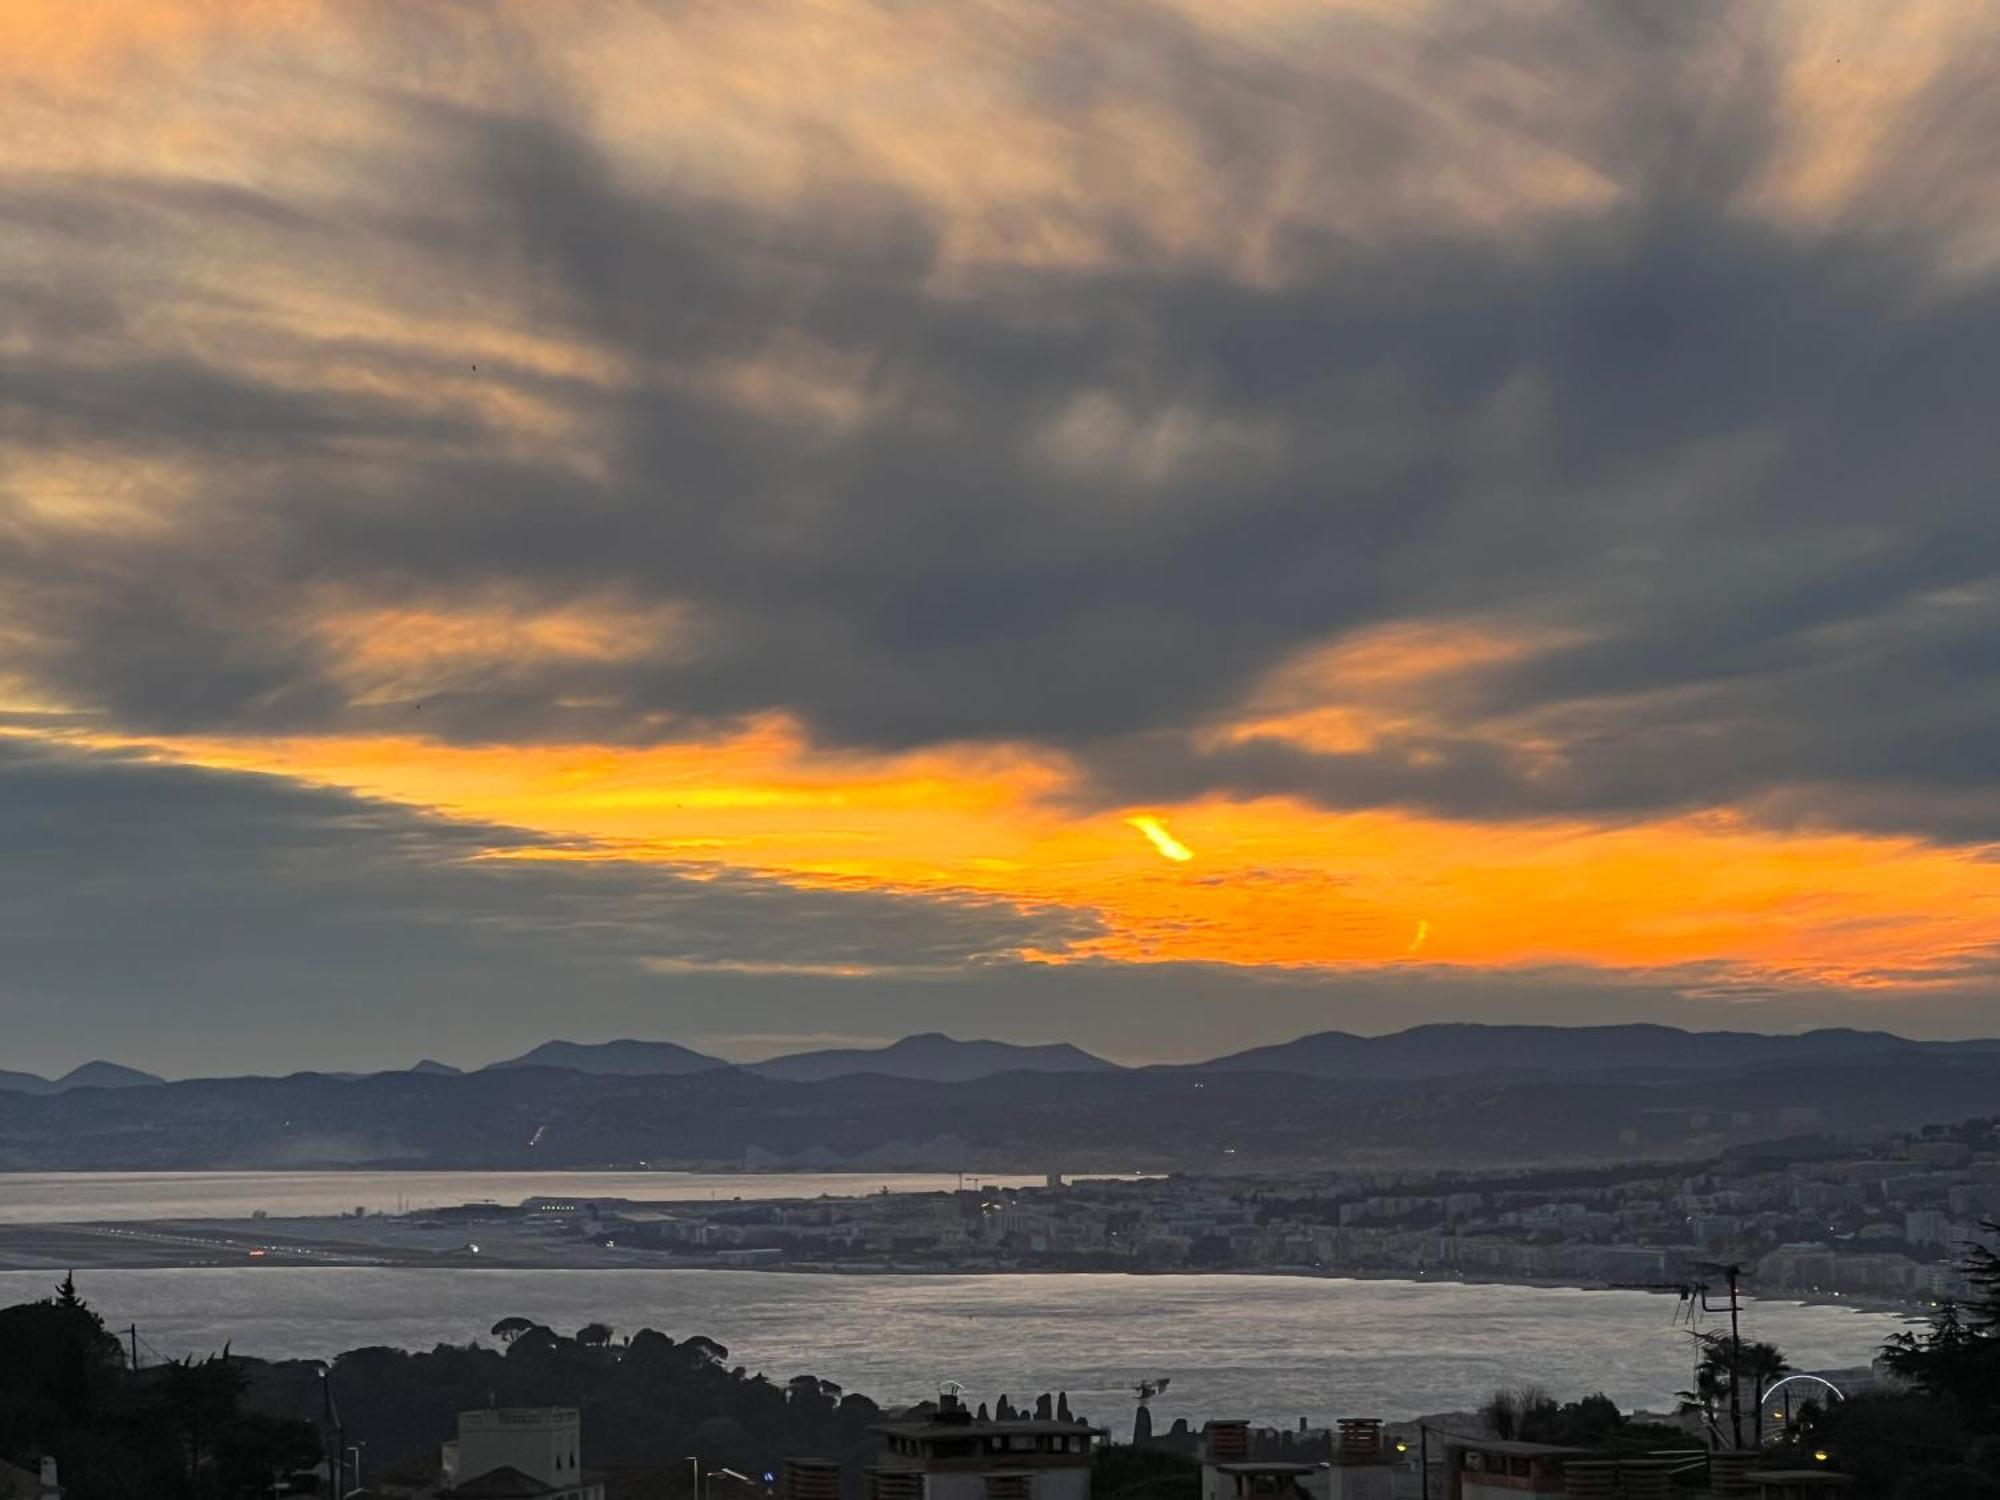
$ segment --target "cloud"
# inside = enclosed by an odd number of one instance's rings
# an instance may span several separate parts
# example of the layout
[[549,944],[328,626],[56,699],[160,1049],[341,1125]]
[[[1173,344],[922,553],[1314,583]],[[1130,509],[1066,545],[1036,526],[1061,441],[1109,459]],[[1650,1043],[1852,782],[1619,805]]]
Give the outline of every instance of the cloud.
[[[724,836],[700,874],[563,858],[558,829],[538,860],[477,861],[434,816],[367,803],[383,889],[423,874],[507,914],[467,932],[536,932],[561,975],[607,910],[619,985],[690,985],[961,984],[966,967],[1104,938],[1089,900],[880,891],[890,836],[837,813],[881,767],[1011,756],[1037,769],[994,797],[998,820],[1119,819],[1149,807],[1210,852],[1233,848],[1216,808],[1394,815],[1484,830],[1663,830],[1709,814],[1790,837],[1850,829],[1977,847],[2000,838],[2000,708],[1989,644],[2000,624],[2000,526],[1987,398],[2000,369],[2000,190],[1989,74],[2000,32],[1982,8],[1630,7],[746,3],[615,10],[576,28],[527,6],[460,15],[309,5],[188,25],[156,9],[127,29],[15,24],[16,54],[51,59],[9,94],[27,127],[0,142],[10,227],[0,266],[0,721],[247,765],[269,746],[417,745],[407,755],[595,749],[716,761],[777,724],[832,770],[809,793],[830,838],[772,884],[756,837]],[[1384,856],[1352,922],[1400,953],[1422,896],[1433,959],[1483,927]],[[1188,884],[1128,958],[1230,928],[1227,890]],[[895,858],[954,870],[1023,863],[1015,842],[955,825],[948,855],[913,839]],[[438,928],[382,918],[382,972],[448,973]],[[1352,847],[1290,870],[1297,889],[1341,886]],[[1287,962],[1332,949],[1345,930],[1265,940]],[[697,770],[620,796],[695,799]],[[849,943],[829,914],[874,899]],[[767,900],[805,925],[741,921]],[[932,765],[929,795],[968,794]]]
[[1850,985],[1814,971],[1747,976],[1724,964],[1616,967],[1546,964],[1468,970],[1414,961],[1282,969],[1089,958],[1099,927],[1092,913],[971,894],[894,895],[853,883],[809,887],[708,866],[579,858],[587,850],[504,826],[457,821],[268,776],[210,771],[0,740],[0,941],[7,955],[0,991],[16,1065],[60,1069],[100,1053],[175,1074],[400,1066],[425,1054],[472,1066],[560,1034],[583,1040],[633,1034],[715,1039],[730,1055],[762,1056],[798,1045],[866,1044],[921,1029],[1033,1042],[1060,1035],[1125,1061],[1186,1060],[1324,1028],[1385,1031],[1428,1020],[1611,1021],[1638,1019],[1759,1029],[1882,1024],[1880,984],[1899,985],[1922,1002],[1897,1009],[1896,1029],[1924,1035],[1990,1034],[1997,1026],[1990,951]]
[[[1349,14],[1289,54],[1161,12],[1119,36],[1124,65],[1085,83],[1065,57],[1110,47],[1109,22],[1041,20],[995,73],[1007,109],[1035,122],[1051,171],[1107,186],[1093,161],[1134,117],[1173,119],[1172,186],[1235,194],[1230,221],[1260,225],[1262,257],[1180,236],[1118,193],[1062,202],[1099,250],[1054,262],[961,255],[967,204],[892,166],[881,129],[790,194],[727,194],[649,175],[534,26],[478,58],[523,80],[519,111],[305,77],[283,48],[243,63],[257,87],[295,81],[354,127],[354,142],[313,141],[317,172],[224,185],[184,162],[153,177],[40,171],[16,185],[27,251],[47,266],[27,306],[90,337],[31,323],[1,398],[16,445],[6,614],[38,688],[143,733],[341,731],[404,723],[421,698],[425,733],[471,740],[656,740],[783,710],[828,741],[880,747],[984,738],[1051,742],[1087,751],[1112,802],[1170,785],[1497,818],[1752,803],[1985,838],[1996,825],[1977,771],[2000,725],[1982,664],[2000,544],[1985,496],[1992,455],[1978,399],[1992,379],[2000,288],[1940,248],[1986,223],[1987,200],[1958,187],[1980,117],[1951,69],[1902,104],[1893,159],[1853,174],[1847,219],[1801,225],[1769,212],[1755,185],[1786,151],[1784,65],[1796,34],[1735,29],[1703,6],[1559,16],[1507,8],[1397,29]],[[1502,665],[1428,730],[1346,757],[1251,744],[1206,753],[1189,737],[1238,711],[1248,681],[1331,639],[1444,611],[1564,632],[1566,644]],[[621,612],[634,623],[615,651],[543,650],[529,629],[506,665],[388,692],[364,664],[499,612],[521,620]],[[70,524],[39,486],[52,454],[79,450],[192,475],[140,526]],[[1604,185],[1508,220],[1423,198],[1374,216],[1438,165],[1529,173],[1527,159]],[[225,296],[214,267],[254,253],[283,269]],[[406,309],[423,314],[424,343],[367,333]],[[1905,233],[1885,205],[1946,216],[1934,234]],[[308,287],[325,310],[308,319],[283,298]],[[1523,68],[1569,87],[1513,88]]]
[[961,972],[1033,949],[1053,952],[1094,931],[1089,916],[970,895],[901,896],[836,884],[810,888],[707,867],[564,858],[574,850],[517,829],[459,822],[272,777],[165,766],[134,757],[66,752],[0,739],[0,942],[7,956],[0,984],[13,1058],[62,1057],[80,1032],[99,1049],[185,1071],[247,1066],[398,1066],[430,1049],[477,1058],[611,1016],[656,1033],[683,1029],[682,1007],[704,976]]

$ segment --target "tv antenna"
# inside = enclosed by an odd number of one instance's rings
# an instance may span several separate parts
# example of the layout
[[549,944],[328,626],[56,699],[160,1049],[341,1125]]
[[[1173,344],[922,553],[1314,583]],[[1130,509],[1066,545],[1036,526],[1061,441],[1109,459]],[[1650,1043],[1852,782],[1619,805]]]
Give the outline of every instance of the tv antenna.
[[1709,1299],[1710,1286],[1705,1283],[1696,1283],[1696,1291],[1702,1311],[1712,1313],[1727,1311],[1730,1319],[1730,1356],[1728,1370],[1728,1394],[1732,1441],[1734,1448],[1742,1448],[1742,1414],[1738,1397],[1738,1386],[1742,1355],[1739,1320],[1740,1310],[1740,1282],[1747,1273],[1744,1266],[1737,1262],[1702,1262],[1696,1264],[1695,1270],[1715,1273],[1723,1278],[1727,1293],[1727,1303],[1721,1306],[1711,1306]]
[[1713,1335],[1704,1334],[1695,1327],[1700,1314],[1729,1313],[1728,1396],[1732,1446],[1742,1448],[1742,1415],[1737,1394],[1742,1351],[1740,1331],[1741,1295],[1739,1283],[1751,1273],[1741,1262],[1703,1262],[1693,1264],[1693,1271],[1721,1278],[1728,1300],[1719,1303],[1710,1299],[1715,1290],[1712,1279],[1653,1283],[1618,1283],[1620,1289],[1676,1292],[1678,1299],[1673,1323],[1684,1324],[1698,1342],[1706,1343]]

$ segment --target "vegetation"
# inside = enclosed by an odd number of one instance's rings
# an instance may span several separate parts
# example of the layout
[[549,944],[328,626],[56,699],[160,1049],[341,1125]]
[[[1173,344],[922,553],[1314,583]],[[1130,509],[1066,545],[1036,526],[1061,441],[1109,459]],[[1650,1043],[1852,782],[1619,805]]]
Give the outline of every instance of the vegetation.
[[1495,1390],[1480,1409],[1480,1417],[1498,1438],[1613,1451],[1643,1452],[1664,1447],[1684,1446],[1688,1436],[1676,1427],[1632,1421],[1602,1392],[1574,1401],[1559,1404],[1545,1389],[1532,1385]]
[[1098,1448],[1093,1460],[1091,1492],[1094,1500],[1199,1500],[1201,1488],[1201,1462],[1194,1454],[1157,1448],[1129,1446],[1106,1446]]
[[[486,1406],[573,1406],[581,1408],[587,1461],[596,1466],[686,1465],[688,1456],[751,1475],[774,1469],[785,1456],[811,1454],[859,1466],[876,1448],[866,1429],[883,1416],[876,1403],[809,1374],[779,1382],[728,1364],[729,1349],[699,1334],[678,1340],[650,1328],[619,1338],[610,1326],[593,1321],[569,1336],[522,1318],[503,1318],[492,1326],[505,1347],[443,1346],[422,1353],[379,1347],[352,1350],[336,1359],[328,1377],[349,1442],[365,1441],[371,1469],[434,1463],[439,1444],[454,1435],[458,1412]],[[257,1408],[277,1416],[311,1418],[321,1402],[317,1366],[287,1362],[259,1367],[251,1399]]]
[[[1795,1422],[1792,1440],[1854,1475],[1860,1492],[1903,1500],[2000,1500],[2000,1255],[1980,1245],[1967,1245],[1961,1261],[1973,1288],[1964,1305],[1944,1305],[1924,1333],[1899,1333],[1884,1347],[1882,1364],[1911,1385],[1908,1391],[1862,1395],[1826,1405],[1808,1404]],[[1983,1228],[2000,1235],[2000,1224],[1988,1223]]]
[[[1738,1342],[1729,1335],[1716,1330],[1697,1334],[1700,1351],[1693,1388],[1679,1393],[1683,1411],[1701,1411],[1707,1431],[1724,1436],[1729,1446],[1761,1447],[1764,1439],[1764,1409],[1758,1397],[1792,1367],[1778,1347],[1766,1342]],[[1746,1434],[1743,1419],[1746,1406],[1752,1418]],[[1735,1411],[1731,1410],[1730,1396],[1733,1388],[1737,1394]],[[1729,1425],[1724,1435],[1723,1422]]]
[[[312,1467],[321,1457],[321,1439],[312,1425],[246,1409],[245,1398],[250,1363],[228,1353],[132,1372],[119,1345],[67,1276],[50,1299],[0,1309],[0,1457],[34,1472],[44,1455],[57,1458],[68,1500],[128,1500],[137,1494],[164,1500],[231,1500],[271,1494],[273,1485]],[[293,1489],[310,1489],[312,1480],[305,1476]]]

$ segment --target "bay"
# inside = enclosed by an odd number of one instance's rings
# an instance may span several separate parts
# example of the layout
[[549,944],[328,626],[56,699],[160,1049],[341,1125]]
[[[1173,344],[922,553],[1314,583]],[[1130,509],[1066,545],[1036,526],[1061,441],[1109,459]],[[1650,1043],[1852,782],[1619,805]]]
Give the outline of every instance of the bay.
[[[624,1334],[649,1325],[680,1339],[699,1331],[731,1347],[730,1361],[781,1380],[806,1371],[889,1404],[930,1397],[944,1380],[962,1381],[979,1401],[1063,1388],[1088,1417],[1129,1434],[1135,1381],[1171,1375],[1172,1388],[1153,1404],[1156,1421],[1236,1416],[1283,1426],[1353,1414],[1397,1418],[1475,1407],[1496,1386],[1534,1382],[1567,1399],[1601,1390],[1625,1408],[1668,1409],[1689,1380],[1694,1350],[1671,1297],[1635,1292],[1257,1275],[834,1275],[706,1270],[418,1270],[237,1267],[212,1269],[90,1271],[81,1290],[114,1328],[136,1323],[145,1347],[163,1358],[221,1348],[267,1357],[321,1357],[371,1343],[414,1348],[483,1338],[499,1317],[520,1314],[566,1332],[600,1319]],[[1902,1319],[1844,1308],[1758,1300],[1745,1313],[1744,1337],[1776,1342],[1802,1370],[1864,1366]],[[42,1272],[0,1272],[0,1304],[46,1295],[52,1277]]]
[[[322,1170],[306,1171],[73,1172],[0,1174],[0,1223],[62,1223],[173,1219],[243,1219],[261,1211],[273,1217],[316,1217],[366,1211],[396,1212],[484,1201],[513,1205],[532,1195],[677,1201],[862,1196],[878,1192],[950,1191],[961,1182],[956,1173],[705,1173],[666,1171],[519,1172]],[[1040,1185],[1040,1175],[966,1175],[964,1183],[991,1186]]]

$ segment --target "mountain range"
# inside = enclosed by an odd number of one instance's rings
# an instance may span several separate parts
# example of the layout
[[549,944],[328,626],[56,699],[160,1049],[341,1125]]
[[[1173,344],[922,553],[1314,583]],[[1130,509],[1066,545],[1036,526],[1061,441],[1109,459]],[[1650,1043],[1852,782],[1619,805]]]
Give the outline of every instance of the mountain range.
[[1011,1072],[1062,1073],[1105,1073],[1122,1071],[1119,1066],[1070,1044],[1021,1045],[988,1040],[961,1041],[939,1033],[922,1033],[879,1048],[839,1048],[793,1054],[746,1066],[746,1070],[763,1077],[808,1083],[863,1073],[940,1082],[959,1082]]
[[53,1080],[28,1072],[0,1070],[0,1091],[44,1095],[86,1088],[124,1088],[160,1084],[165,1081],[156,1075],[98,1059],[82,1065]]
[[[1639,1075],[1838,1063],[1875,1059],[2000,1054],[2000,1040],[1918,1041],[1879,1031],[1825,1029],[1787,1035],[1732,1031],[1693,1032],[1662,1025],[1637,1024],[1577,1027],[1440,1023],[1375,1037],[1329,1030],[1200,1062],[1129,1069],[1067,1043],[1029,1045],[922,1032],[883,1046],[820,1049],[739,1065],[673,1042],[626,1039],[591,1044],[556,1039],[472,1071],[482,1074],[538,1067],[606,1077],[678,1077],[725,1070],[786,1082],[821,1082],[860,1075],[959,1084],[1010,1073],[1106,1076],[1132,1072],[1281,1074],[1358,1083],[1444,1079],[1476,1075],[1513,1079],[1611,1073]],[[85,1087],[110,1088],[159,1084],[154,1075],[100,1060],[52,1081],[30,1073],[0,1071],[0,1092],[47,1094]],[[426,1057],[407,1072],[457,1077],[461,1070]],[[367,1075],[337,1074],[344,1081]]]
[[706,1055],[675,1043],[627,1039],[595,1044],[582,1044],[561,1040],[546,1042],[517,1057],[488,1064],[482,1071],[528,1068],[558,1068],[593,1074],[632,1076],[675,1076],[731,1066],[724,1060]]
[[1848,1061],[1871,1057],[2000,1051],[2000,1040],[1922,1042],[1879,1031],[1824,1029],[1786,1035],[1731,1031],[1693,1032],[1654,1023],[1575,1027],[1440,1023],[1371,1038],[1332,1030],[1187,1066],[1206,1071],[1277,1072],[1336,1079],[1419,1079],[1501,1071],[1513,1074],[1555,1074],[1631,1070],[1703,1070]]
[[723,1066],[676,1074],[596,1074],[556,1067],[493,1068],[455,1075],[404,1070],[344,1080],[328,1074],[181,1081],[141,1088],[74,1088],[43,1095],[0,1091],[0,1171],[268,1169],[351,1166],[538,1171],[623,1168],[1242,1173],[1346,1166],[1497,1164],[1550,1167],[1593,1161],[1703,1159],[1731,1147],[1784,1140],[1810,1150],[1830,1136],[1879,1133],[1990,1116],[2000,1100],[2000,1050],[1898,1049],[1834,1061],[1766,1062],[1738,1068],[1589,1070],[1538,1075],[1339,1080],[1282,1072],[1146,1068],[1084,1074],[1020,1071],[949,1083],[862,1073],[802,1083]]

